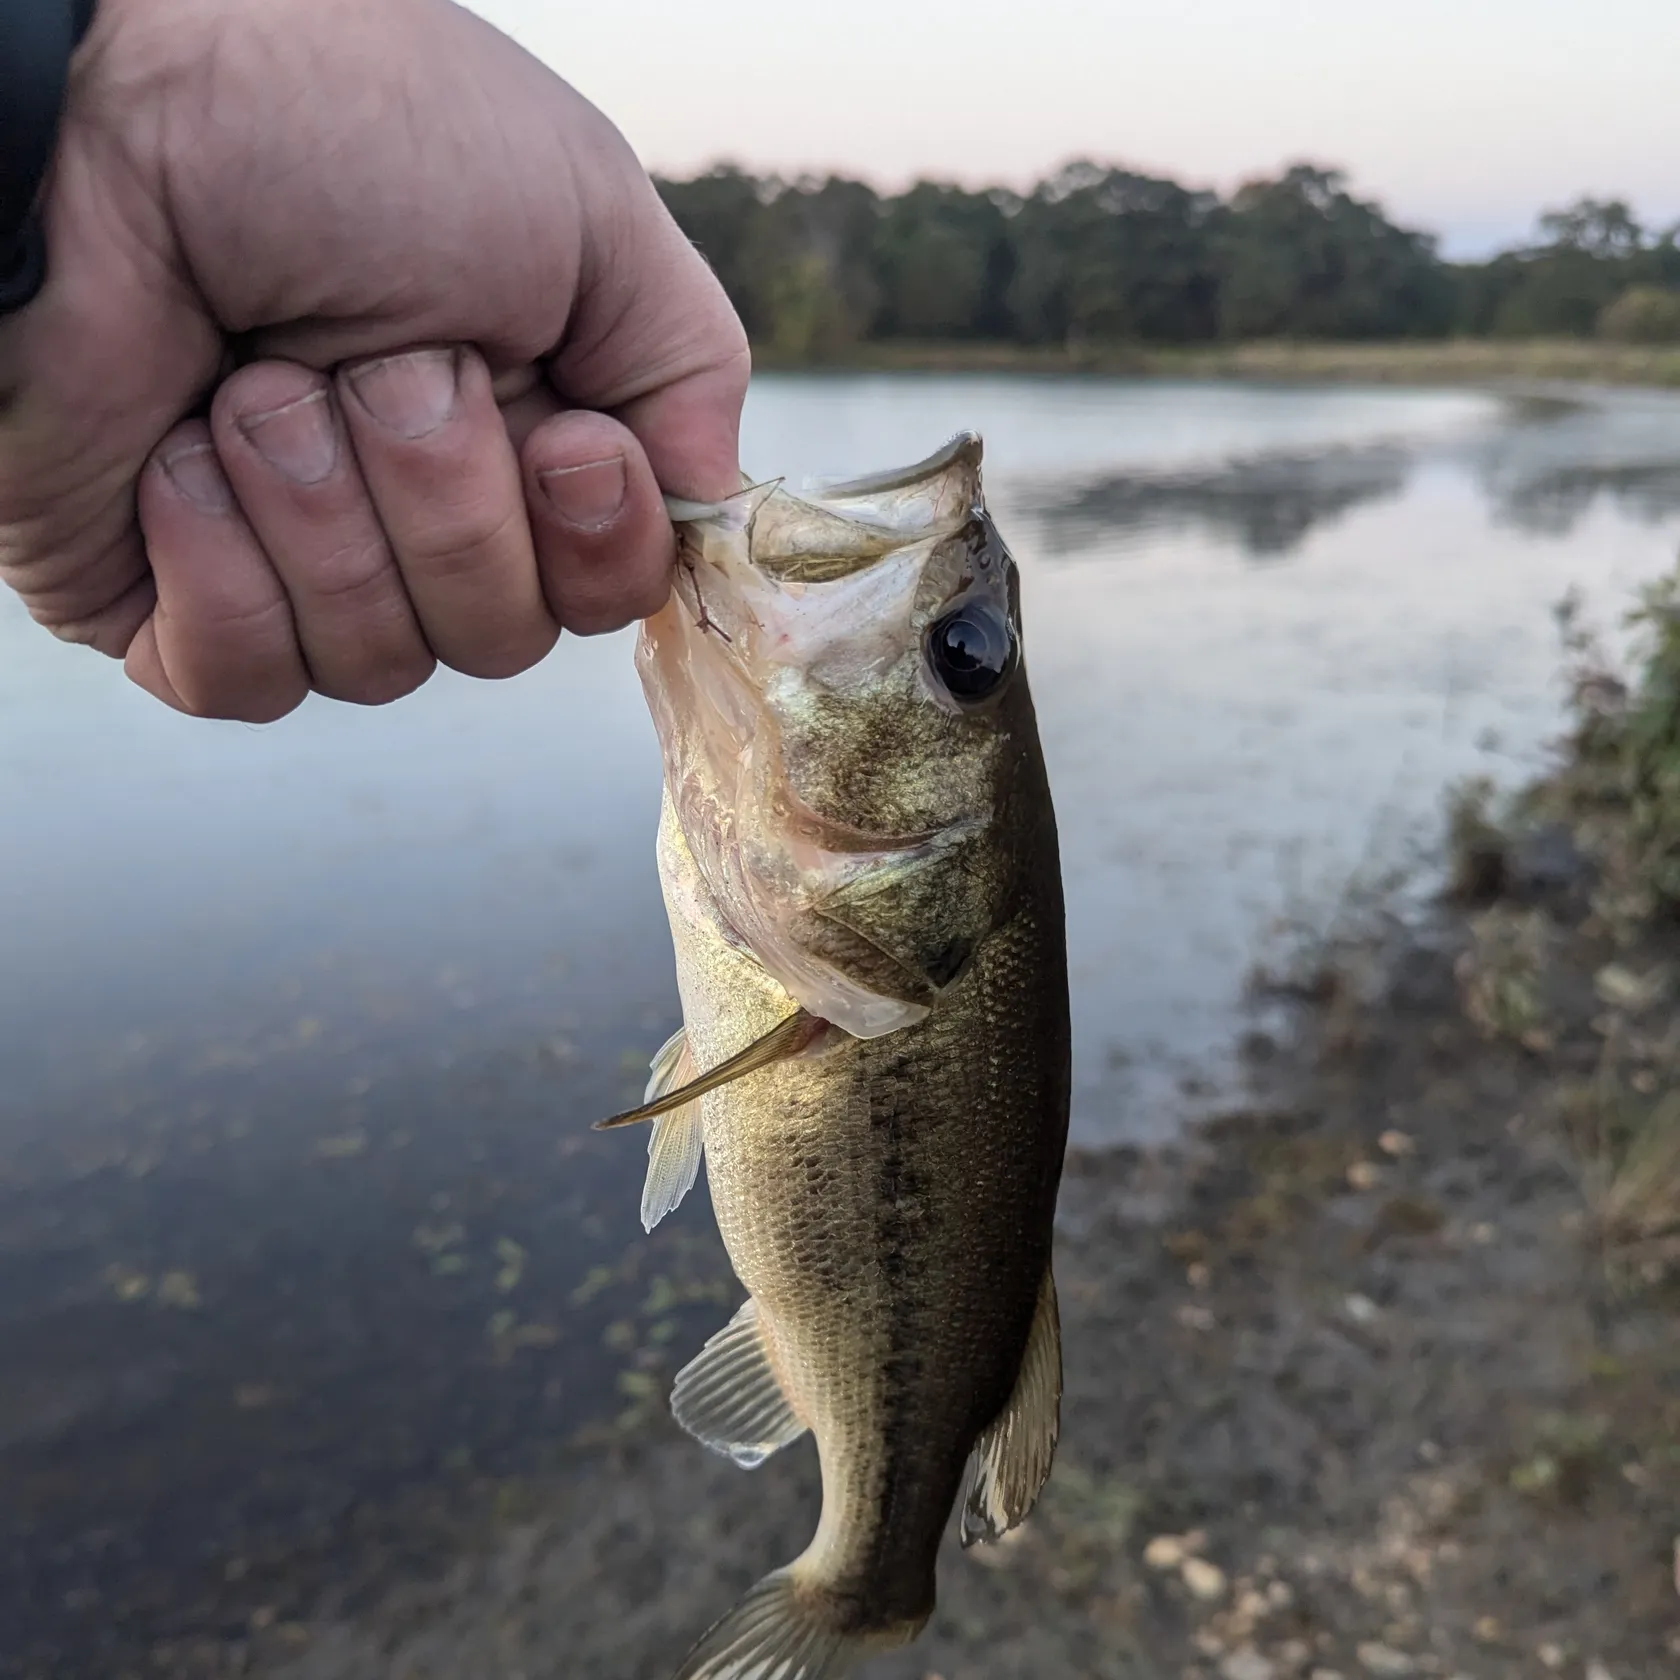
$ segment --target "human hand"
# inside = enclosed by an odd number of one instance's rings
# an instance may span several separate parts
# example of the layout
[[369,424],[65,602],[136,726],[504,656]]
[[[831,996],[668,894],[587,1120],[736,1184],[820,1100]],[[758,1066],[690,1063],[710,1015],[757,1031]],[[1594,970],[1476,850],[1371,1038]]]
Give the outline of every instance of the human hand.
[[673,224],[626,144],[601,114],[496,30],[445,0],[103,0],[75,63],[45,208],[49,278],[34,304],[0,323],[0,575],[59,636],[125,659],[132,680],[181,711],[262,722],[284,715],[310,690],[377,704],[412,691],[439,661],[478,677],[510,676],[543,658],[561,629],[602,632],[653,612],[665,600],[674,547],[659,491],[708,500],[738,489],[737,425],[749,367],[745,337],[719,286]]

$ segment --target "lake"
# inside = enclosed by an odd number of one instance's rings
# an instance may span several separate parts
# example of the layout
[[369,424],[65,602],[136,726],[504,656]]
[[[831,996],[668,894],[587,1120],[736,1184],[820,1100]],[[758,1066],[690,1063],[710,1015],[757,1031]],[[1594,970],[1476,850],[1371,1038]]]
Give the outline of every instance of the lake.
[[[677,1017],[669,947],[651,859],[659,760],[623,636],[565,643],[541,669],[496,686],[441,675],[415,698],[375,713],[315,701],[266,729],[180,720],[125,685],[118,668],[48,639],[0,599],[0,1613],[0,1675],[113,1676],[160,1642],[240,1627],[253,1602],[303,1604],[371,1534],[404,1537],[416,1570],[447,1553],[458,1517],[496,1479],[549,1473],[656,1401],[623,1327],[642,1312],[660,1345],[688,1351],[721,1319],[728,1279],[702,1197],[646,1240],[635,1221],[642,1147],[587,1126],[628,1099]],[[983,377],[761,376],[750,397],[742,455],[754,473],[855,473],[920,458],[961,427],[986,435],[989,499],[1022,567],[1027,647],[1064,840],[1075,1009],[1075,1138],[1088,1145],[1156,1141],[1239,1093],[1250,976],[1392,869],[1426,892],[1444,787],[1468,773],[1515,781],[1537,764],[1561,717],[1555,604],[1574,588],[1611,630],[1639,584],[1674,562],[1680,520],[1680,400],[1655,394],[1445,392]]]

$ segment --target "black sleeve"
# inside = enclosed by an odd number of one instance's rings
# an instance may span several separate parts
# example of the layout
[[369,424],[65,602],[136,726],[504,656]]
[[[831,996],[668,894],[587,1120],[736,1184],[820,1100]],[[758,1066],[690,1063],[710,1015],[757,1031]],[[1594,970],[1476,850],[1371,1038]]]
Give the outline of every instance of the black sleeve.
[[44,255],[34,204],[52,155],[71,55],[89,20],[94,0],[0,0],[0,314],[23,307],[36,293],[44,276]]

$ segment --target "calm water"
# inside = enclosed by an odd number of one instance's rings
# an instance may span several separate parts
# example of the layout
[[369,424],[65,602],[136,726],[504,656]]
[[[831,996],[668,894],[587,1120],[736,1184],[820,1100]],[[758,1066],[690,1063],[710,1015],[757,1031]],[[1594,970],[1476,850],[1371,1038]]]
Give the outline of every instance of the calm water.
[[[646,1242],[634,1218],[641,1149],[586,1127],[625,1098],[676,1017],[669,951],[651,860],[659,765],[623,637],[565,644],[543,669],[498,686],[442,676],[414,699],[377,714],[316,702],[265,730],[178,720],[125,686],[117,670],[38,634],[0,599],[0,1636],[0,1674],[108,1675],[161,1638],[239,1628],[253,1603],[301,1607],[371,1533],[405,1535],[419,1565],[489,1481],[552,1471],[579,1433],[626,1426],[719,1316],[723,1268],[702,1199]],[[763,378],[751,396],[743,454],[755,472],[848,473],[913,459],[965,425],[986,433],[992,502],[1023,566],[1030,660],[1064,835],[1076,1017],[1076,1135],[1089,1142],[1158,1137],[1232,1088],[1245,975],[1277,948],[1280,922],[1326,923],[1353,880],[1405,859],[1429,839],[1443,784],[1468,770],[1520,775],[1558,721],[1553,603],[1576,585],[1611,618],[1637,584],[1673,560],[1680,527],[1680,403],[1654,396],[1515,401],[1475,394],[964,378]]]

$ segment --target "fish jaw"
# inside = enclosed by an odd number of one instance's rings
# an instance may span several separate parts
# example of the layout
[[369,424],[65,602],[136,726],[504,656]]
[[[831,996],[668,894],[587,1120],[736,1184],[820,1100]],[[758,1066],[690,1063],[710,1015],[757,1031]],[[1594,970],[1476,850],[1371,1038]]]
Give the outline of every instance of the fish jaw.
[[786,800],[774,719],[730,656],[696,644],[705,632],[678,596],[643,627],[636,656],[661,741],[671,818],[681,836],[683,857],[674,861],[668,837],[661,840],[661,865],[674,915],[693,925],[709,924],[723,941],[750,955],[795,1002],[854,1037],[869,1038],[899,1030],[926,1016],[928,1003],[909,997],[887,995],[822,958],[799,936],[818,907],[848,886],[915,849],[889,845],[839,844]]
[[672,599],[642,626],[636,660],[664,753],[666,790],[723,934],[751,955],[807,1011],[862,1039],[899,1031],[923,1018],[1001,911],[993,890],[1008,870],[983,866],[997,848],[982,843],[1007,800],[1012,731],[1027,703],[1022,682],[995,707],[964,705],[935,666],[935,626],[958,603],[985,598],[1017,627],[1013,566],[981,505],[979,439],[967,433],[918,466],[799,497],[769,484],[708,507],[675,504],[680,553]]
[[813,809],[797,792],[797,754],[822,750],[812,709],[895,687],[909,704],[929,704],[919,693],[917,600],[933,545],[925,541],[900,547],[848,576],[814,585],[776,580],[758,569],[728,532],[709,534],[681,572],[671,599],[640,631],[636,660],[663,749],[667,790],[716,914],[729,936],[749,950],[800,1005],[855,1037],[869,1038],[900,1030],[926,1016],[937,988],[900,963],[870,959],[866,978],[811,947],[826,906],[866,881],[918,861],[954,826],[971,827],[972,817],[938,828],[892,833],[859,827]]

